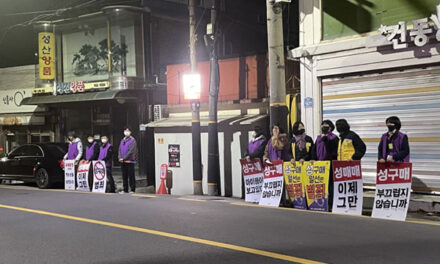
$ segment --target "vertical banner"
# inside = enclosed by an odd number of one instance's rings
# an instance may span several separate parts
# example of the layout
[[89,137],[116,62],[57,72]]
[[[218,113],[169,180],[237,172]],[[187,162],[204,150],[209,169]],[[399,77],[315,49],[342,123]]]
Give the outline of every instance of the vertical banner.
[[259,205],[272,206],[278,207],[279,206],[284,186],[283,167],[283,161],[282,160],[271,161],[273,165],[267,165],[264,170],[264,178],[262,191],[259,203]]
[[106,169],[105,162],[101,160],[97,160],[99,161],[92,161],[93,171],[93,185],[92,192],[94,192],[105,193],[106,183],[106,178],[107,174]]
[[81,160],[79,164],[77,174],[77,182],[78,186],[77,186],[76,190],[83,191],[90,191],[89,185],[88,182],[88,178],[90,166],[90,161]]
[[376,191],[372,214],[371,217],[404,221],[406,218],[409,205],[411,187],[412,173],[412,163],[388,162],[386,163],[377,163]]
[[307,209],[306,199],[304,189],[302,177],[303,177],[303,166],[299,162],[295,162],[295,165],[290,162],[284,162],[284,177],[288,196],[294,208],[301,209]]
[[168,145],[169,163],[169,167],[180,167],[180,145],[176,144],[170,144]]
[[333,161],[333,169],[334,191],[332,212],[348,214],[360,215],[362,214],[363,198],[363,186],[361,166],[361,161]]
[[264,178],[262,165],[259,158],[255,158],[250,161],[245,160],[247,159],[240,159],[245,186],[245,201],[247,202],[258,203],[260,199],[261,195]]
[[39,75],[40,79],[47,79],[51,80],[55,78],[55,37],[53,33],[45,32],[39,32],[38,35],[38,44],[39,66]]
[[65,160],[64,163],[65,182],[65,190],[75,190],[75,161],[73,160]]
[[305,172],[305,176],[303,177],[305,189],[306,189],[307,205],[310,210],[319,211],[328,211],[328,187],[329,179],[330,161],[315,161],[313,164],[309,162],[304,162]]

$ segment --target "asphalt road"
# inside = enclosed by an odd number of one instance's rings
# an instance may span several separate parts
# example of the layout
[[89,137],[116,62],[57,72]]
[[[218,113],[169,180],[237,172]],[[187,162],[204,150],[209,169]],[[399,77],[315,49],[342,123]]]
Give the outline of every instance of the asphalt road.
[[401,222],[326,213],[318,213],[281,208],[269,208],[243,204],[240,200],[204,197],[187,197],[117,194],[99,194],[68,192],[61,190],[39,190],[34,187],[0,185],[0,263],[158,263],[374,263],[438,263],[440,256],[440,222]]

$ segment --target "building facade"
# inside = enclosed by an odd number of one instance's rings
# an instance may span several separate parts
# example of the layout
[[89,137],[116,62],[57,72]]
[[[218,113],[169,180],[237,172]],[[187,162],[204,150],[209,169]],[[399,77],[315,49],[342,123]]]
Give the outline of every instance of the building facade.
[[440,191],[440,177],[437,166],[440,156],[440,139],[437,132],[440,128],[440,118],[438,114],[440,102],[440,79],[438,74],[440,70],[440,38],[439,27],[440,8],[438,1],[426,0],[416,3],[401,0],[381,1],[372,0],[368,6],[351,0],[330,4],[326,1],[316,0],[299,0],[300,47],[289,51],[290,59],[299,61],[301,66],[301,97],[302,119],[305,123],[307,133],[316,137],[320,132],[320,122],[327,118],[334,122],[341,118],[347,119],[352,129],[358,133],[367,145],[367,152],[362,161],[365,184],[374,185],[379,139],[386,130],[385,119],[396,114],[402,121],[402,132],[408,134],[413,166],[413,190],[431,192]]

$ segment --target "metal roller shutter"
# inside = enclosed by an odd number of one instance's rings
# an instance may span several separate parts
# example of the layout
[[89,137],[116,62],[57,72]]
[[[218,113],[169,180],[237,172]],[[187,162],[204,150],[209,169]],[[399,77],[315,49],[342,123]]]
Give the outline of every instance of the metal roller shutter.
[[352,130],[359,134],[367,146],[367,154],[362,160],[362,164],[365,184],[374,184],[379,140],[382,134],[386,132],[385,119],[390,116],[395,115],[401,119],[402,125],[401,131],[408,135],[410,143],[411,161],[413,165],[413,189],[421,191],[440,191],[440,67],[431,68],[404,70],[400,71],[334,78],[322,79],[323,103],[323,119],[331,119],[334,123],[337,119],[344,118],[349,122]]

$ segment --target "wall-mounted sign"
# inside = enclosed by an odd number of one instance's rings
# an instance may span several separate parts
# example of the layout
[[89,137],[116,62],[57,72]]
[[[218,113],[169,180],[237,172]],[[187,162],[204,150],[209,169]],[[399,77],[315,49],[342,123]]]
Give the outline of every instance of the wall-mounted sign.
[[39,75],[40,79],[47,79],[51,80],[55,78],[55,37],[53,33],[45,32],[41,32],[38,34],[39,64]]
[[108,88],[110,84],[109,83],[108,81],[96,82],[87,82],[87,83],[83,81],[75,81],[71,82],[65,82],[57,83],[56,87],[57,93],[58,95],[69,94],[82,93],[90,91],[104,89]]
[[0,114],[7,113],[24,113],[33,112],[38,108],[35,106],[20,105],[24,97],[29,97],[31,93],[31,89],[20,89],[16,90],[1,90],[0,93]]
[[53,92],[53,87],[42,87],[40,88],[36,88],[32,89],[32,93],[33,95],[36,94],[52,94]]
[[313,106],[313,98],[309,97],[305,97],[307,98],[304,98],[304,106],[307,108],[312,108]]
[[423,18],[412,21],[412,29],[408,30],[407,24],[405,21],[401,21],[396,25],[380,25],[379,31],[382,36],[372,36],[367,39],[367,47],[373,47],[377,46],[390,45],[392,44],[394,49],[403,49],[408,47],[408,43],[413,42],[416,46],[421,47],[425,46],[429,41],[431,39],[435,39],[440,42],[440,3],[437,7],[437,14],[433,14],[428,18]]
[[180,145],[174,144],[170,144],[168,145],[169,161],[169,167],[180,167]]

